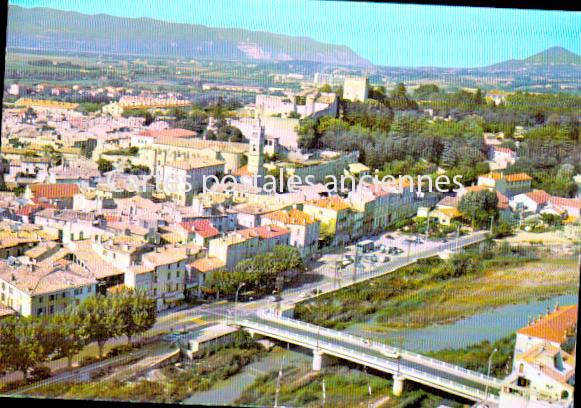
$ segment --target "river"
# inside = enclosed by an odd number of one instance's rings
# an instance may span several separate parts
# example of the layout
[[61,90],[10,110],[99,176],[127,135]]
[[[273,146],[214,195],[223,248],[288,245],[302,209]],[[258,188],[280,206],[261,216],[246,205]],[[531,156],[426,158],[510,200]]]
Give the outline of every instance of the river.
[[373,338],[391,340],[395,345],[402,344],[405,349],[418,352],[436,351],[447,348],[461,348],[487,340],[492,342],[509,335],[527,324],[529,316],[535,316],[546,313],[547,305],[552,310],[557,302],[561,305],[578,304],[578,295],[562,295],[547,299],[533,301],[526,303],[508,305],[497,308],[463,319],[451,324],[441,325],[434,325],[423,328],[398,330],[387,332],[378,332],[370,330],[368,324],[359,324],[349,327],[346,331],[352,334]]

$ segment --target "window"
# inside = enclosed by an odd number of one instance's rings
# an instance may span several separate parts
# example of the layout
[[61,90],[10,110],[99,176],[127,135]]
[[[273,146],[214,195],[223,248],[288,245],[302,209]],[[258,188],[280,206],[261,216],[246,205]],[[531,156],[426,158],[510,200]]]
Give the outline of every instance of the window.
[[54,301],[55,297],[55,295],[50,295],[49,297],[49,301]]

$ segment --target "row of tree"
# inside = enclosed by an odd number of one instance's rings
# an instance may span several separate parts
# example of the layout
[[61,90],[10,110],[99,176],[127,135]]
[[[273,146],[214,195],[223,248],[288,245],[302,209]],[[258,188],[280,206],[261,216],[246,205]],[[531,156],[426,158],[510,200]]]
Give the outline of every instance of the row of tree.
[[234,295],[240,284],[245,283],[245,290],[253,290],[260,294],[271,293],[276,287],[277,278],[281,277],[286,271],[298,271],[304,269],[304,262],[300,253],[297,248],[283,245],[279,245],[274,247],[272,252],[259,254],[250,259],[244,260],[238,263],[234,271],[218,271],[212,274],[205,283],[206,287],[222,295],[229,296]]
[[121,293],[106,297],[101,295],[89,297],[77,306],[53,316],[8,318],[0,321],[0,371],[11,370],[21,371],[26,379],[31,368],[40,366],[51,358],[66,357],[70,368],[74,356],[90,343],[96,342],[99,350],[99,358],[103,358],[103,349],[106,343],[110,339],[124,335],[128,337],[128,344],[132,344],[132,338],[150,329],[156,321],[156,308],[155,301],[149,298],[143,293],[130,290],[126,290]]

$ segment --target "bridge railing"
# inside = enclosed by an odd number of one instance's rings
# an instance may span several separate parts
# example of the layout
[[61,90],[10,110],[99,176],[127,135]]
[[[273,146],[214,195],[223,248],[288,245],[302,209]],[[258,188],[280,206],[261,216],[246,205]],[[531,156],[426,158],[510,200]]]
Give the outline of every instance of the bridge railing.
[[[492,386],[500,388],[501,380],[449,363],[406,350],[374,341],[371,341],[371,345],[375,348],[379,348],[383,351],[394,352],[398,352],[402,355],[418,360],[430,363],[430,364],[444,368],[451,369],[455,371],[488,383]],[[362,337],[355,336],[348,333],[341,332],[283,316],[277,316],[271,313],[261,311],[256,314],[266,319],[277,320],[299,328],[308,328],[314,332],[319,332],[322,334],[342,340],[348,340],[356,344],[361,344],[363,339]]]
[[317,349],[328,350],[329,354],[334,355],[339,354],[341,358],[353,361],[355,359],[369,366],[375,366],[381,369],[387,369],[393,373],[399,372],[403,375],[418,380],[427,382],[433,385],[439,385],[470,396],[481,399],[497,400],[498,397],[492,394],[488,394],[478,389],[456,382],[452,380],[418,370],[412,367],[404,366],[400,366],[386,358],[381,358],[364,353],[319,339],[314,339],[310,337],[287,330],[281,329],[246,319],[239,320],[239,324],[279,338],[293,340],[300,343]]

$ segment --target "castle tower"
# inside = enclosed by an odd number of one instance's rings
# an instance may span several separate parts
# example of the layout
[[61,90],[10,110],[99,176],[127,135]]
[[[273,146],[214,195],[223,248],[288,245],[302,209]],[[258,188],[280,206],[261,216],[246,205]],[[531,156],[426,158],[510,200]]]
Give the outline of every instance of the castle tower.
[[248,171],[254,175],[259,175],[262,177],[257,179],[257,185],[261,186],[263,182],[263,178],[265,174],[264,169],[264,152],[265,134],[265,130],[261,123],[260,119],[257,119],[257,125],[252,130],[249,140],[248,163],[247,165]]

